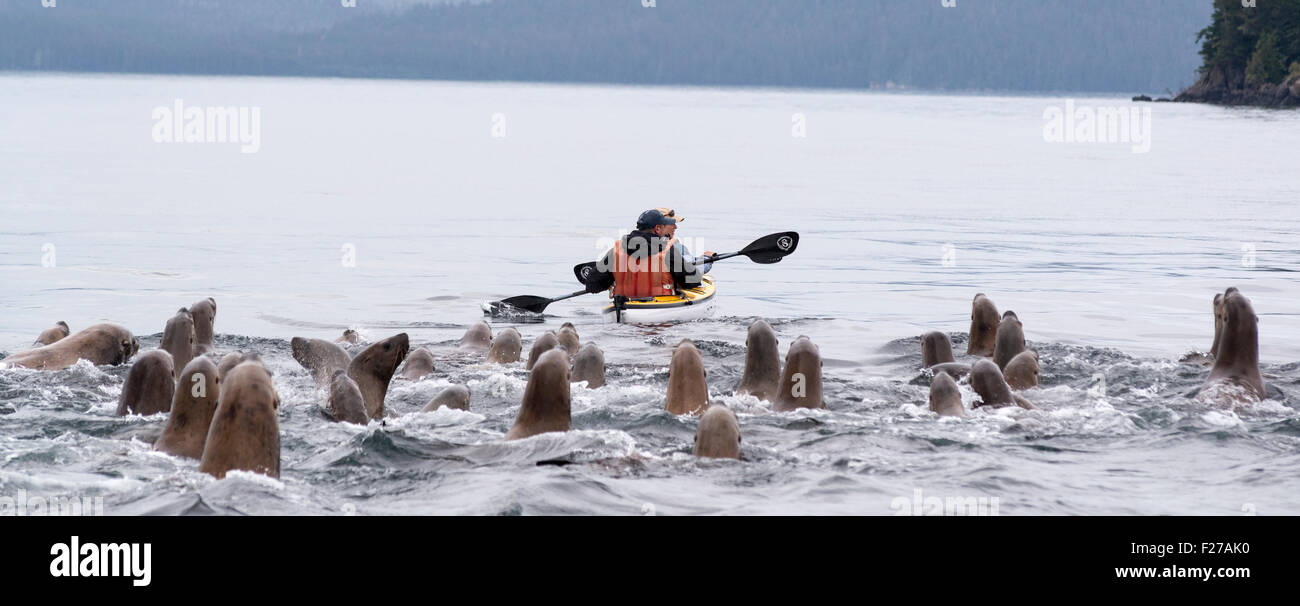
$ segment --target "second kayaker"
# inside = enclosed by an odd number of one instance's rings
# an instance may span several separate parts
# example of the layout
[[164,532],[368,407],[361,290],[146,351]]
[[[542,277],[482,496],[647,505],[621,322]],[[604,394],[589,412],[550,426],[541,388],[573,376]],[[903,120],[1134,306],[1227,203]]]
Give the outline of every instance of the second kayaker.
[[[636,230],[623,237],[596,265],[595,270],[587,283],[587,291],[594,293],[613,288],[612,296],[633,299],[661,296],[674,296],[679,289],[698,287],[712,263],[696,265],[695,258],[683,244],[674,237],[678,221],[673,210],[656,208],[642,212],[637,221]],[[705,251],[705,256],[713,255],[711,251]]]

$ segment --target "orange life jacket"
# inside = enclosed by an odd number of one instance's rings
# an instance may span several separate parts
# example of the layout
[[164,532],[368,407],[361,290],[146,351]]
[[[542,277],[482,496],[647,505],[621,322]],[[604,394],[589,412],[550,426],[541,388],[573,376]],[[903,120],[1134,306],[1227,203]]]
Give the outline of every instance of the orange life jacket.
[[611,296],[624,296],[630,298],[644,298],[658,296],[671,296],[676,293],[674,280],[668,264],[668,255],[677,241],[672,237],[661,251],[641,250],[635,252],[635,257],[624,250],[622,239],[615,243],[614,252],[614,285]]

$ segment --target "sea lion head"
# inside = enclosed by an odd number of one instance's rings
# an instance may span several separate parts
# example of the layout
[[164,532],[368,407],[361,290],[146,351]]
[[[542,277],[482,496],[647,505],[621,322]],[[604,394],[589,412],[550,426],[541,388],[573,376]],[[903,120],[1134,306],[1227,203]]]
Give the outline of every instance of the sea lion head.
[[165,430],[154,445],[154,449],[174,455],[196,459],[201,458],[205,442],[219,398],[218,369],[209,357],[200,356],[193,359],[180,373]]
[[520,439],[547,432],[568,431],[571,427],[571,413],[570,384],[568,378],[568,359],[563,350],[553,349],[542,354],[533,366],[525,390],[521,407],[515,422],[505,437],[506,441]]
[[172,318],[167,321],[159,348],[169,351],[175,361],[177,370],[183,369],[194,356],[196,334],[194,320],[188,308],[180,308]]
[[580,340],[579,335],[574,325],[569,322],[565,322],[556,334],[558,345],[563,348],[571,358],[579,351]]
[[277,479],[280,474],[280,441],[277,412],[279,399],[270,374],[260,362],[246,361],[233,368],[220,387],[218,405],[212,419],[200,463],[199,470],[221,479],[232,469],[264,474]]
[[972,388],[982,399],[982,403],[977,403],[975,407],[985,406],[996,407],[1015,405],[1016,401],[1012,396],[1010,388],[1007,384],[1000,368],[992,361],[986,359],[977,361],[972,367],[969,381]]
[[173,379],[176,373],[172,356],[164,350],[152,349],[141,355],[131,366],[124,381],[117,410],[119,417],[129,414],[149,415],[170,411],[176,385]]
[[467,386],[458,384],[454,384],[443,390],[421,409],[421,412],[433,412],[444,406],[450,409],[468,411],[470,408],[471,392]]
[[484,321],[479,321],[469,327],[463,336],[459,345],[460,349],[475,351],[486,351],[490,346],[492,335],[490,326]]
[[788,351],[777,397],[773,409],[779,411],[788,411],[797,408],[825,408],[822,396],[822,360],[817,346],[806,336],[800,336],[791,345]]
[[203,351],[211,348],[213,344],[215,318],[217,309],[215,299],[210,296],[191,305],[188,310],[193,320],[196,347]]
[[575,382],[580,381],[586,381],[589,389],[599,388],[605,385],[605,364],[603,352],[599,347],[592,343],[584,344],[574,358],[571,380]]
[[1214,339],[1209,353],[1213,356],[1217,356],[1220,342],[1223,324],[1223,307],[1224,293],[1216,293],[1213,299],[1212,308],[1214,315]]
[[966,416],[959,389],[955,380],[947,372],[936,372],[931,382],[929,398],[929,409],[941,416],[955,416],[962,417]]
[[560,346],[556,333],[548,331],[542,335],[533,343],[525,369],[531,370],[536,362],[542,354],[552,349]]
[[723,404],[713,404],[701,416],[694,440],[693,454],[698,457],[741,459],[741,436],[738,420],[735,414]]
[[515,328],[509,326],[493,337],[486,361],[493,363],[511,363],[519,361],[522,348],[521,336]]
[[365,400],[367,414],[373,419],[380,419],[383,415],[384,400],[391,377],[410,351],[409,338],[406,333],[401,333],[375,343],[365,349],[353,359],[348,367],[348,375],[357,383]]
[[991,300],[982,293],[978,293],[974,298],[972,305],[971,321],[969,343],[967,352],[969,355],[992,356],[994,352],[996,335],[999,323],[999,317],[996,307]]
[[1039,386],[1040,366],[1037,352],[1033,350],[1027,350],[1018,354],[1009,361],[1004,369],[1004,377],[1010,387],[1016,391]]
[[674,349],[670,363],[666,404],[667,411],[673,414],[696,414],[705,411],[709,405],[707,381],[707,372],[703,365],[702,356],[691,339],[683,339]]
[[357,383],[349,377],[345,369],[335,369],[332,374],[326,411],[333,420],[363,425],[367,424],[370,420],[366,411],[364,398]]
[[1026,350],[1026,344],[1023,331],[1023,326],[1014,312],[1009,310],[1003,314],[998,326],[993,357],[993,361],[1003,370],[1013,357]]
[[401,377],[410,380],[418,380],[434,372],[435,370],[435,361],[431,352],[422,347],[414,350],[406,358]]
[[745,366],[741,380],[735,392],[749,394],[761,400],[771,401],[775,396],[779,387],[781,371],[781,362],[778,350],[778,342],[775,332],[768,323],[760,319],[750,324],[746,339],[746,355]]
[[954,362],[950,338],[942,332],[932,331],[921,336],[922,358],[922,368],[928,368],[937,364]]

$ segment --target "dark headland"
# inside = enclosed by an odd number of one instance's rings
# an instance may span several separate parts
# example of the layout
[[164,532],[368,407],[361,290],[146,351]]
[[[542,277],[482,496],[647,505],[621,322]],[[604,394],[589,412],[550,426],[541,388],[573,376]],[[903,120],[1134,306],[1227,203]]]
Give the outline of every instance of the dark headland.
[[1214,0],[1214,10],[1211,24],[1198,33],[1203,61],[1198,81],[1176,97],[1174,101],[1283,108],[1300,107],[1300,0]]

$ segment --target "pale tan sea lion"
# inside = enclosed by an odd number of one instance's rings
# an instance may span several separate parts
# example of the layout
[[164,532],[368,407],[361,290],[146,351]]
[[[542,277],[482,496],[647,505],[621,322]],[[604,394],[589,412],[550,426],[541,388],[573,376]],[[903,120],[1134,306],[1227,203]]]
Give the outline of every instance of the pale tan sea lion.
[[806,336],[799,336],[788,350],[779,390],[772,407],[774,411],[789,411],[799,408],[825,408],[822,396],[822,363],[818,347]]
[[128,361],[139,350],[139,342],[129,330],[116,324],[97,324],[77,332],[52,344],[16,353],[0,361],[0,366],[14,366],[40,370],[60,370],[73,365],[80,359],[85,359],[96,365],[116,365]]
[[175,388],[173,362],[172,357],[166,351],[159,349],[152,349],[141,354],[130,367],[126,376],[120,396],[117,411],[118,417],[130,414],[150,415],[170,410]]
[[556,334],[557,340],[560,346],[565,349],[568,355],[571,359],[579,352],[580,338],[575,326],[569,322],[564,322]]
[[70,335],[70,330],[66,322],[62,321],[57,321],[54,326],[41,332],[34,344],[36,346],[50,345]]
[[195,355],[206,353],[214,350],[214,329],[216,310],[215,298],[208,297],[190,305],[189,312],[193,320],[195,336]]
[[415,381],[433,373],[435,370],[435,365],[433,356],[431,352],[422,347],[416,349],[409,354],[406,359],[400,376],[405,379]]
[[1033,350],[1027,350],[1014,356],[1003,370],[1004,377],[1010,387],[1015,390],[1030,389],[1039,385],[1040,366],[1037,352]]
[[1000,368],[1005,370],[1007,364],[1017,355],[1026,350],[1026,344],[1023,331],[1023,327],[1016,314],[1008,309],[1002,316],[998,326],[993,360]]
[[170,353],[175,364],[174,369],[177,373],[184,368],[195,355],[195,326],[192,316],[187,308],[180,308],[173,317],[167,320],[159,348]]
[[348,368],[351,360],[347,353],[337,344],[321,339],[294,337],[291,340],[292,357],[305,368],[311,371],[314,379],[319,386],[325,386],[329,384],[335,370]]
[[219,381],[225,377],[234,367],[243,362],[253,358],[254,354],[245,354],[241,351],[233,351],[222,357],[217,367],[217,376]]
[[476,351],[487,351],[490,346],[492,335],[490,326],[484,321],[479,321],[467,329],[460,342],[459,348],[463,350]]
[[352,360],[348,367],[348,374],[357,384],[365,400],[366,412],[371,419],[381,419],[384,414],[384,402],[390,381],[397,368],[409,353],[409,337],[405,332],[375,343],[365,349]]
[[340,337],[335,340],[335,343],[341,343],[356,344],[360,343],[360,335],[355,329],[345,329]]
[[272,383],[271,375],[261,363],[250,361],[236,366],[221,384],[218,403],[206,440],[199,467],[200,471],[222,479],[230,470],[242,470],[278,478],[280,474],[280,439],[278,421],[279,398]]
[[154,446],[155,450],[186,458],[200,459],[219,397],[218,369],[209,357],[201,356],[193,359],[180,373],[166,427]]
[[570,379],[573,382],[586,381],[589,389],[599,388],[606,384],[604,355],[602,349],[591,343],[583,345],[573,360],[573,369]]
[[694,440],[693,454],[698,457],[741,459],[741,437],[738,419],[730,409],[720,404],[713,404],[701,416]]
[[741,380],[734,391],[738,394],[749,394],[761,400],[771,401],[775,398],[780,386],[781,370],[781,362],[778,350],[778,340],[772,327],[763,320],[757,320],[749,326],[746,341],[746,356],[745,365]]
[[952,416],[963,417],[967,416],[961,399],[960,392],[955,380],[949,374],[942,372],[936,372],[930,384],[929,403],[930,410],[941,416]]
[[529,357],[526,365],[526,369],[531,370],[536,362],[542,354],[554,348],[560,347],[557,336],[552,332],[548,331],[535,340],[530,350]]
[[505,436],[506,440],[520,439],[547,432],[568,431],[571,427],[571,413],[570,384],[568,378],[568,360],[563,350],[555,349],[541,355],[531,371],[524,395],[521,408],[514,424]]
[[709,405],[709,396],[707,382],[707,373],[704,367],[701,354],[690,339],[683,339],[674,349],[670,363],[666,404],[667,411],[677,415],[702,413]]
[[973,390],[981,397],[982,401],[974,405],[974,407],[988,406],[993,408],[1013,405],[1028,409],[1034,408],[1029,402],[1020,397],[1013,394],[1002,373],[995,363],[989,360],[980,360],[973,365],[970,376],[970,384]]
[[493,337],[486,360],[490,363],[506,364],[519,361],[522,350],[522,343],[520,334],[514,327],[508,327]]
[[974,298],[972,306],[970,334],[967,354],[988,357],[994,354],[996,336],[999,325],[999,315],[996,307],[991,300],[982,293],[978,293]]
[[1222,300],[1223,324],[1215,363],[1198,397],[1217,386],[1238,387],[1243,393],[1229,394],[1231,399],[1249,401],[1262,400],[1268,397],[1258,366],[1259,355],[1258,318],[1249,300],[1234,287],[1226,290]]
[[336,369],[331,379],[326,411],[333,420],[337,421],[363,425],[367,424],[370,420],[366,412],[364,398],[356,382],[348,376],[347,371],[343,369]]
[[950,338],[945,334],[936,330],[923,334],[921,338],[922,358],[922,368],[928,368],[937,364],[954,362]]
[[433,399],[421,409],[421,412],[432,412],[443,406],[452,409],[468,411],[470,407],[471,394],[469,388],[463,385],[456,384],[450,386],[442,391]]

